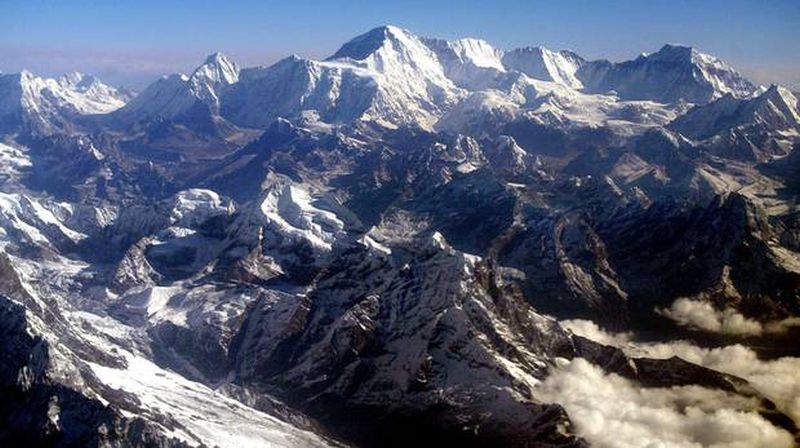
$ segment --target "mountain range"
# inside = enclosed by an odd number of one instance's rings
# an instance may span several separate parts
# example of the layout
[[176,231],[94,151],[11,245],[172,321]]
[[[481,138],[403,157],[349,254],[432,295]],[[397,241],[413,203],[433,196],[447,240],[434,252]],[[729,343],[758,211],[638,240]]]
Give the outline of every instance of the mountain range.
[[571,51],[528,47],[503,51],[480,39],[444,40],[424,37],[387,25],[353,38],[324,61],[291,55],[269,66],[244,68],[215,52],[190,74],[168,74],[135,95],[78,72],[49,80],[27,72],[0,75],[0,349],[0,445],[65,446],[393,446],[455,444],[466,446],[795,446],[800,440],[798,329],[800,325],[800,107],[796,95],[781,86],[757,86],[721,60],[690,47],[669,44],[629,61],[588,60]]

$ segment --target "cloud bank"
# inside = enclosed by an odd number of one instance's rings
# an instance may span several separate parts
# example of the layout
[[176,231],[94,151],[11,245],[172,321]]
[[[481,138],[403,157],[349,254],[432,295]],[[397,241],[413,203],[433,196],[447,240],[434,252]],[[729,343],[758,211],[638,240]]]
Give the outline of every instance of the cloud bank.
[[738,448],[763,447],[777,448],[794,446],[793,437],[786,431],[776,427],[756,413],[743,411],[756,405],[751,399],[697,386],[687,386],[667,388],[643,388],[631,381],[614,374],[608,374],[585,360],[581,358],[565,361],[550,374],[537,388],[537,395],[545,400],[561,403],[575,424],[576,432],[594,446],[619,448],[660,447],[698,447],[705,446]]
[[766,333],[783,333],[793,326],[800,326],[800,318],[790,318],[779,321],[764,323],[746,317],[731,307],[723,310],[717,310],[710,302],[680,298],[673,303],[668,309],[656,309],[658,313],[673,320],[679,324],[687,327],[715,333],[742,336],[760,336]]
[[740,344],[731,345],[712,349],[699,347],[686,341],[675,341],[664,343],[647,343],[635,342],[630,333],[615,334],[604,331],[591,321],[581,320],[561,321],[562,326],[579,335],[603,344],[617,346],[630,356],[663,359],[678,356],[688,361],[711,369],[730,374],[746,379],[756,390],[775,403],[777,408],[792,418],[796,425],[800,426],[800,358],[788,357],[766,361],[760,360],[754,351]]

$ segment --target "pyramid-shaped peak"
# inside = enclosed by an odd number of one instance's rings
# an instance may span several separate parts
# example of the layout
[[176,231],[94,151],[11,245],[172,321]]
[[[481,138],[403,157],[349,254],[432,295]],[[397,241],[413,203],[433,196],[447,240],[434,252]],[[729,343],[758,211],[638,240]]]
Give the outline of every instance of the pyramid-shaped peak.
[[215,52],[207,57],[202,65],[196,69],[192,76],[195,81],[199,81],[230,84],[237,82],[239,74],[239,67],[221,52]]
[[387,41],[397,41],[402,42],[414,37],[414,35],[408,31],[399,27],[390,25],[385,25],[373,29],[352,39],[346,43],[332,56],[328,59],[339,59],[348,58],[356,60],[362,60],[367,58],[385,45]]
[[666,44],[656,52],[643,57],[653,58],[663,60],[684,61],[691,61],[693,57],[697,52],[693,47],[679,44]]
[[225,55],[221,52],[218,51],[207,56],[203,64],[228,64],[233,65],[233,62]]
[[796,96],[789,90],[776,84],[771,84],[764,92],[759,95],[759,98],[764,98],[783,103],[790,107],[798,108],[800,105]]

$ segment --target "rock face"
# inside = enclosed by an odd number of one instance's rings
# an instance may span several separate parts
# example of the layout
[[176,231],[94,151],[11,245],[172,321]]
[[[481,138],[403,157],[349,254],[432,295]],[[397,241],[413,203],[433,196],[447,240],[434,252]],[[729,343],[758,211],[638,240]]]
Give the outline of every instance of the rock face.
[[[343,267],[320,276],[301,313],[293,315],[293,328],[272,338],[250,336],[283,317],[268,310],[259,316],[257,326],[245,328],[238,358],[238,375],[245,381],[267,381],[291,392],[287,398],[321,410],[317,417],[346,435],[367,445],[432,440],[445,440],[451,437],[472,444],[491,441],[519,444],[526,439],[540,440],[545,434],[556,445],[578,443],[566,434],[558,436],[557,425],[569,423],[563,412],[530,397],[530,384],[545,373],[545,359],[554,352],[567,349],[569,337],[553,322],[529,312],[520,298],[505,292],[479,260],[451,249],[440,234],[433,234],[428,242],[409,241],[397,246],[386,240],[378,246],[354,248],[333,263]],[[404,427],[411,422],[422,424],[423,432],[414,435],[404,434]],[[504,364],[528,366],[528,373],[522,377]],[[468,435],[475,428],[481,428],[477,439]],[[345,416],[362,415],[358,424]],[[390,404],[385,401],[387,392],[395,397]],[[370,419],[369,431],[363,429],[365,419]]]
[[[584,446],[600,443],[572,398],[551,393],[552,378],[573,362],[590,363],[614,385],[636,388],[632,395],[663,398],[677,419],[688,419],[700,412],[745,418],[743,435],[774,434],[778,445],[797,436],[797,411],[772,388],[794,384],[780,376],[796,358],[749,362],[762,370],[712,369],[718,342],[772,356],[800,353],[793,340],[800,311],[800,212],[798,208],[798,103],[781,87],[757,88],[724,63],[690,48],[671,46],[627,62],[588,61],[571,52],[532,47],[502,51],[479,39],[431,40],[390,25],[359,35],[322,62],[291,56],[269,67],[241,68],[221,54],[213,54],[189,76],[167,75],[131,100],[83,75],[42,82],[37,95],[22,94],[28,74],[0,76],[0,312],[0,387],[7,400],[0,408],[0,445],[15,440],[54,446],[399,446],[456,443],[467,446]],[[590,319],[618,335],[594,335],[602,344],[575,334],[575,319]],[[673,345],[692,352],[684,359],[659,355]],[[686,444],[710,441],[690,434]]]

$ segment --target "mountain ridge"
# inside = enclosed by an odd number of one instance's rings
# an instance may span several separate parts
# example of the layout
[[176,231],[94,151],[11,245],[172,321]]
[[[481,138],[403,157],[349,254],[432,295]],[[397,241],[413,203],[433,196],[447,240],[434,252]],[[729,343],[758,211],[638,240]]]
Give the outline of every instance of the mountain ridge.
[[[657,52],[628,62],[587,61],[571,51],[554,52],[542,47],[528,47],[504,51],[478,39],[464,39],[450,42],[417,37],[408,31],[394,26],[383,26],[371,30],[346,43],[332,55],[323,61],[286,58],[268,67],[247,69],[243,82],[258,91],[256,78],[274,76],[290,61],[304,61],[306,75],[295,74],[281,82],[291,84],[305,77],[307,84],[287,98],[277,93],[273,101],[287,106],[273,110],[237,99],[246,93],[233,93],[229,104],[225,105],[227,92],[241,90],[238,66],[220,53],[211,54],[191,75],[172,74],[150,85],[115,114],[125,121],[178,116],[198,107],[211,107],[210,115],[220,118],[227,114],[241,125],[262,127],[277,114],[290,115],[299,113],[307,102],[329,120],[338,121],[325,113],[328,109],[343,117],[373,119],[392,125],[416,124],[428,128],[469,94],[500,89],[510,100],[519,104],[532,101],[530,92],[538,89],[537,82],[550,82],[577,92],[600,94],[614,93],[624,100],[686,101],[704,103],[730,92],[740,98],[752,94],[755,87],[721,61],[685,46],[666,45]],[[656,79],[648,81],[636,70],[647,70],[651,64],[667,64],[682,81],[674,81],[666,90],[653,87],[653,91],[630,90],[628,78],[634,76],[641,78],[634,85],[650,82],[653,86],[664,83]],[[343,83],[376,83],[377,89],[370,93],[370,89],[345,101],[337,91],[327,90]],[[534,82],[512,76],[512,72],[529,76]],[[391,98],[407,97],[402,106]],[[267,116],[268,120],[247,118],[255,115]]]

